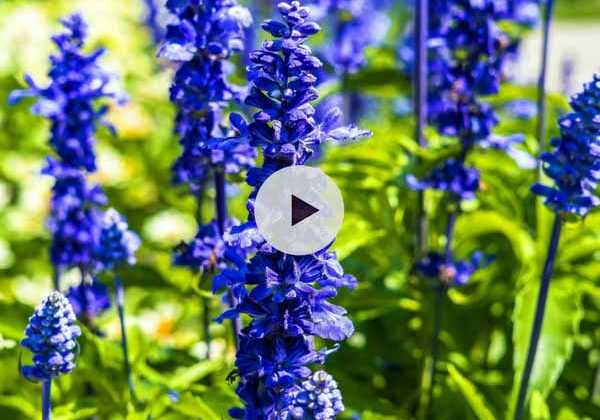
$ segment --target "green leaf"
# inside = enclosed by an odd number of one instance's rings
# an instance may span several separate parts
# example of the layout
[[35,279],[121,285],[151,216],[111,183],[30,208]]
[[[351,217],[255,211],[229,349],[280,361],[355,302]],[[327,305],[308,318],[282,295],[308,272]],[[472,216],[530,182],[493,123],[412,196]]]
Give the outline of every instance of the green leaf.
[[0,407],[6,407],[18,410],[28,417],[30,418],[34,418],[38,416],[37,409],[24,396],[10,395],[5,396],[0,396]]
[[200,380],[214,372],[218,371],[224,367],[224,360],[211,360],[209,361],[203,361],[192,366],[178,369],[174,376],[170,379],[170,386],[175,389],[185,389],[195,382]]
[[182,395],[180,401],[172,407],[174,410],[186,416],[186,418],[190,418],[206,420],[221,420],[221,417],[219,416],[200,398],[187,393]]
[[530,262],[534,259],[536,250],[534,242],[529,234],[519,223],[500,214],[492,211],[477,211],[468,214],[458,220],[456,227],[456,237],[463,241],[467,239],[492,233],[499,233],[506,237],[511,244],[517,258],[525,262]]
[[[564,278],[551,281],[542,330],[539,342],[535,361],[529,383],[529,393],[536,391],[542,399],[546,398],[555,385],[567,360],[571,357],[575,335],[578,333],[580,322],[583,316],[582,297],[575,280],[571,278]],[[528,349],[539,287],[539,282],[530,281],[517,293],[513,315],[513,340],[514,348],[513,363],[515,374],[512,393],[511,410],[514,410],[519,387]]]
[[530,410],[531,420],[550,420],[550,414],[549,409],[544,399],[538,391],[534,390],[531,396]]
[[472,383],[466,378],[452,365],[448,365],[448,370],[449,378],[458,388],[478,419],[487,420],[495,420],[496,418],[479,392],[473,383]]

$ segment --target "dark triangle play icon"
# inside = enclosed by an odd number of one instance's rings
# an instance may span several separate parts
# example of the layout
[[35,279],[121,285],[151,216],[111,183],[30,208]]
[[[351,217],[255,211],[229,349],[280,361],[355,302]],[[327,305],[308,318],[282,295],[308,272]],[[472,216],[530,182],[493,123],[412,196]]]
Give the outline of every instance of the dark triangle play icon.
[[291,197],[291,215],[292,227],[319,211],[319,209],[315,207],[303,200],[292,194]]

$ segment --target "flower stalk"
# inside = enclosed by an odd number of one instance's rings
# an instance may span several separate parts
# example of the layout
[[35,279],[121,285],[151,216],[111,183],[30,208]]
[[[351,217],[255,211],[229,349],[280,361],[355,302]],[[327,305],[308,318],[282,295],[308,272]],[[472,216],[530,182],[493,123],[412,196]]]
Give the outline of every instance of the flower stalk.
[[[420,147],[425,147],[427,144],[424,134],[427,116],[427,85],[428,69],[427,56],[428,22],[429,18],[428,11],[429,4],[428,0],[417,0],[415,15],[415,34],[416,46],[415,44],[416,59],[414,71],[414,101],[415,123],[415,137],[416,141]],[[425,191],[418,191],[417,202],[417,218],[416,241],[416,248],[415,257],[420,257],[427,250],[428,221],[425,212]]]
[[128,346],[127,331],[125,319],[125,296],[122,278],[117,274],[114,279],[115,289],[115,298],[119,320],[121,333],[121,346],[123,354],[123,366],[131,398],[135,402],[137,401],[130,362],[129,355]]
[[536,355],[539,340],[543,325],[543,322],[547,299],[550,284],[559,243],[562,221],[560,215],[556,215],[553,225],[550,241],[544,266],[539,290],[537,300],[533,325],[526,360],[521,378],[514,419],[519,420],[523,419],[528,391],[528,387]]
[[48,379],[43,381],[42,386],[42,420],[51,420],[51,395],[52,379]]
[[[537,133],[540,153],[544,151],[546,147],[545,141],[546,133],[546,119],[547,115],[546,98],[546,89],[547,73],[549,49],[549,38],[552,20],[554,4],[554,0],[545,0],[544,15],[542,26],[542,39],[541,64],[537,87],[537,112],[538,116],[537,123]],[[539,171],[537,176],[541,176],[541,171]]]

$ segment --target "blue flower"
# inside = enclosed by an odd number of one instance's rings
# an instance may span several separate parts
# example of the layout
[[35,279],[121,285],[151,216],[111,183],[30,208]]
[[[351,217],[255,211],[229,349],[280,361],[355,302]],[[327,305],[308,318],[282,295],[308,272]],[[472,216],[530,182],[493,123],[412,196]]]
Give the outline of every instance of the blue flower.
[[166,30],[166,23],[169,14],[165,6],[165,0],[144,0],[145,7],[144,22],[151,34],[155,43],[159,43],[163,40]]
[[[224,256],[227,246],[220,234],[216,220],[212,220],[211,222],[200,227],[199,231],[193,239],[187,243],[183,243],[177,247],[174,257],[174,262],[176,265],[185,266],[198,270],[212,272],[223,269],[227,266]],[[227,227],[233,223],[230,220]]]
[[77,345],[76,339],[82,334],[75,322],[76,318],[69,301],[56,290],[43,300],[29,320],[21,345],[33,353],[33,365],[22,367],[22,375],[29,379],[43,381],[71,372],[75,367],[75,356]]
[[48,118],[51,122],[51,132],[50,143],[65,165],[94,172],[96,168],[94,146],[95,142],[94,134],[99,125],[111,126],[103,119],[109,108],[106,102],[98,106],[98,102],[104,99],[124,99],[114,89],[114,77],[99,66],[98,60],[104,53],[104,49],[99,49],[86,56],[81,50],[87,37],[87,26],[81,15],[74,14],[62,20],[65,32],[52,37],[59,53],[51,56],[51,68],[48,74],[51,83],[46,87],[39,87],[30,76],[26,75],[25,80],[30,87],[25,90],[16,90],[9,95],[9,103],[15,104],[25,97],[34,96],[39,100],[32,108],[32,113]]
[[592,209],[600,204],[597,188],[600,177],[600,75],[595,75],[593,81],[584,85],[583,91],[573,96],[570,102],[573,111],[559,119],[560,136],[551,140],[552,152],[543,153],[541,157],[544,173],[554,181],[554,185],[551,187],[536,183],[532,188],[533,193],[545,197],[545,204],[555,212],[584,216]]
[[[428,98],[428,119],[444,135],[458,137],[467,150],[487,138],[498,123],[498,119],[490,106],[479,101],[479,97],[497,93],[500,85],[506,76],[506,64],[517,52],[520,40],[512,36],[513,31],[505,30],[508,22],[523,24],[520,11],[530,10],[529,5],[537,8],[537,2],[518,0],[506,2],[499,2],[492,0],[473,1],[469,0],[434,0],[429,3],[429,37],[427,45],[429,61]],[[414,55],[412,46],[414,42],[413,28],[409,28],[409,32],[400,48],[400,56],[405,64],[407,72],[413,73]]]
[[452,199],[459,201],[473,199],[479,187],[479,172],[474,168],[467,167],[460,161],[453,159],[449,159],[440,166],[432,170],[430,174],[423,180],[419,180],[411,175],[407,176],[406,181],[409,187],[414,190],[434,189],[448,193]]
[[194,194],[202,189],[209,171],[214,166],[222,167],[226,173],[238,173],[254,164],[255,152],[248,144],[234,116],[228,126],[223,122],[223,114],[228,102],[241,99],[242,89],[228,82],[228,77],[233,70],[233,66],[229,59],[243,48],[244,31],[251,25],[252,21],[249,11],[232,0],[184,1],[168,1],[166,7],[176,17],[176,21],[168,25],[165,40],[159,51],[159,56],[171,61],[178,66],[170,92],[170,99],[177,106],[176,131],[183,149],[182,154],[173,166],[174,182],[178,184],[186,183]]
[[95,280],[91,283],[83,282],[76,286],[71,287],[67,292],[66,296],[70,303],[77,318],[90,320],[95,318],[110,308],[111,304],[108,288],[99,281]]
[[95,254],[98,264],[98,269],[105,270],[111,270],[116,268],[122,264],[134,265],[136,261],[135,254],[141,244],[140,239],[137,234],[129,229],[126,219],[113,208],[110,208],[104,212],[101,223],[101,232]]
[[334,420],[338,414],[344,411],[344,407],[341,393],[336,382],[326,371],[321,370],[316,372],[309,378],[302,383],[301,390],[296,397],[295,405],[291,418],[296,419]]
[[49,158],[43,172],[54,177],[55,181],[52,191],[51,207],[48,222],[48,226],[52,236],[52,242],[50,252],[52,262],[55,266],[64,268],[77,267],[92,268],[95,264],[95,249],[100,237],[100,226],[101,214],[97,206],[104,204],[106,199],[100,188],[96,186],[90,187],[86,184],[85,175],[80,169],[74,169]]
[[372,46],[382,41],[385,36],[390,25],[390,18],[381,10],[384,6],[381,1],[367,0],[331,0],[320,2],[323,13],[328,24],[334,28],[331,42],[327,43],[328,47],[324,52],[327,61],[331,63],[339,74],[352,74],[357,72],[366,65],[365,51],[367,47]]
[[50,254],[52,262],[57,269],[76,267],[88,271],[96,267],[95,252],[101,232],[101,213],[99,207],[107,203],[100,186],[89,186],[86,182],[86,174],[96,169],[95,141],[94,135],[100,125],[105,125],[112,129],[104,118],[108,110],[110,101],[124,99],[113,88],[114,76],[102,69],[98,62],[105,50],[99,49],[88,55],[82,52],[87,36],[87,26],[81,15],[73,14],[61,20],[65,31],[51,38],[59,51],[50,57],[51,67],[48,75],[51,83],[46,87],[39,87],[29,75],[25,77],[29,89],[13,91],[9,97],[9,103],[15,103],[26,97],[34,97],[38,100],[31,110],[34,114],[46,117],[51,123],[50,143],[59,159],[49,157],[42,172],[55,178],[53,189],[48,227],[52,235]]
[[340,112],[334,108],[329,109],[322,118],[317,118],[312,102],[320,95],[315,87],[322,64],[305,44],[306,39],[319,31],[319,26],[308,19],[309,11],[297,1],[277,4],[284,21],[268,20],[261,26],[274,38],[264,42],[262,47],[250,53],[249,78],[252,84],[245,104],[258,108],[251,123],[246,126],[239,117],[237,125],[239,131],[248,133],[251,145],[262,149],[264,158],[262,166],[248,170],[247,181],[254,189],[248,201],[249,222],[231,230],[226,239],[240,249],[257,252],[248,262],[234,252],[234,265],[222,271],[213,281],[216,288],[227,287],[236,298],[236,305],[220,316],[220,320],[247,314],[251,320],[241,333],[236,365],[240,380],[237,392],[244,404],[244,408],[232,409],[231,416],[242,419],[289,419],[295,408],[295,400],[304,381],[312,375],[311,366],[325,361],[328,350],[315,348],[315,337],[335,342],[342,341],[353,333],[354,329],[345,309],[330,302],[337,294],[339,288],[355,288],[356,278],[345,274],[334,253],[325,249],[313,255],[300,257],[287,255],[272,248],[258,234],[254,220],[254,199],[259,188],[269,175],[282,168],[306,163],[323,142],[345,142],[370,136],[370,132],[351,126],[339,126]]
[[458,261],[444,256],[436,252],[431,252],[421,260],[415,264],[415,271],[425,277],[440,283],[438,284],[445,288],[452,286],[463,286],[467,284],[471,276],[477,269],[485,267],[491,261],[491,257],[487,257],[482,253],[476,250],[468,261]]
[[537,105],[533,101],[526,99],[517,99],[507,103],[505,106],[506,111],[513,117],[523,120],[529,120],[533,118],[537,115]]

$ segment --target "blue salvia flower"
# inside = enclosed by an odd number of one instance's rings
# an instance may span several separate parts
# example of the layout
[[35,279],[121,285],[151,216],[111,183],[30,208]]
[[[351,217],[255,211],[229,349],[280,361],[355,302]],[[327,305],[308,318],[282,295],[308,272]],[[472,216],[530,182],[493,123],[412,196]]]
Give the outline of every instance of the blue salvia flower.
[[96,248],[95,255],[99,270],[113,270],[122,264],[133,265],[136,263],[136,259],[135,254],[141,244],[140,238],[136,233],[129,229],[126,219],[113,208],[110,208],[104,212],[101,222],[101,230],[99,240]]
[[315,346],[315,337],[338,342],[352,335],[354,328],[344,309],[330,302],[339,288],[356,286],[356,279],[345,274],[334,253],[325,249],[313,255],[298,257],[285,254],[260,243],[257,237],[253,217],[254,199],[258,189],[269,175],[282,168],[307,162],[320,144],[326,141],[346,141],[370,136],[369,132],[353,127],[337,127],[340,112],[332,108],[318,123],[311,103],[320,95],[314,87],[322,64],[305,44],[306,39],[320,30],[319,26],[308,19],[309,11],[296,1],[277,4],[284,21],[266,20],[261,27],[273,37],[250,54],[249,76],[251,87],[245,104],[258,108],[250,125],[239,124],[240,131],[249,133],[252,145],[262,149],[264,158],[263,166],[249,170],[247,180],[254,189],[249,200],[250,221],[231,235],[243,242],[246,249],[256,245],[258,251],[248,264],[236,260],[237,269],[227,269],[215,278],[215,284],[229,287],[238,302],[235,307],[225,312],[220,318],[234,318],[243,312],[251,317],[251,321],[241,332],[236,364],[240,381],[237,392],[246,407],[231,410],[232,417],[243,419],[290,419],[294,411],[296,397],[311,374],[311,366],[325,361],[328,351]]
[[126,265],[134,265],[136,261],[135,254],[141,244],[139,237],[129,229],[126,219],[115,210],[111,208],[104,212],[101,223],[101,230],[100,237],[95,250],[96,269],[100,271],[112,271],[114,278],[116,304],[121,330],[121,343],[123,354],[123,363],[125,375],[128,382],[128,386],[132,399],[137,401],[129,359],[126,324],[125,319],[125,292],[122,278],[117,272],[120,267]]
[[[522,166],[531,167],[534,161],[525,153],[515,148],[516,144],[522,143],[523,136],[498,137],[491,133],[498,122],[498,117],[491,106],[481,101],[481,97],[497,93],[505,76],[507,61],[517,52],[518,42],[502,29],[502,23],[515,20],[515,16],[522,6],[517,1],[504,3],[491,0],[476,1],[466,0],[432,0],[430,4],[429,43],[429,66],[428,119],[443,135],[457,138],[460,143],[460,152],[432,169],[430,173],[420,180],[411,175],[406,178],[409,187],[416,190],[434,189],[446,192],[450,200],[456,203],[474,198],[479,187],[479,174],[477,170],[466,165],[465,160],[474,147],[499,149],[506,152]],[[412,57],[408,56],[408,63],[410,67]]]
[[243,49],[244,30],[253,22],[248,11],[233,0],[190,0],[186,1],[167,1],[166,8],[176,17],[176,22],[168,25],[165,40],[159,51],[159,56],[178,65],[171,89],[170,98],[177,107],[176,131],[179,136],[183,151],[173,167],[174,182],[187,184],[194,193],[202,189],[210,168],[216,166],[224,169],[226,173],[237,173],[253,165],[255,152],[236,129],[235,121],[228,128],[223,120],[224,109],[229,101],[239,100],[243,92],[240,88],[228,82],[227,77],[234,70],[229,58]]
[[90,320],[96,318],[110,308],[111,304],[108,287],[101,282],[94,279],[91,283],[83,282],[76,286],[71,287],[67,292],[66,296],[70,303],[77,318]]
[[328,47],[324,52],[327,61],[333,65],[337,73],[341,75],[352,74],[357,72],[366,65],[365,51],[367,47],[375,45],[382,41],[390,25],[389,17],[382,11],[385,2],[376,0],[325,0],[319,2],[318,9],[323,9],[319,12],[324,14],[323,20],[328,22],[329,26],[333,28],[331,43],[328,43]]
[[165,6],[166,0],[143,0],[145,11],[143,19],[144,23],[150,32],[155,43],[159,43],[163,41],[166,30],[166,26],[170,17],[168,12]]
[[87,36],[87,26],[81,15],[73,14],[61,20],[66,32],[51,37],[59,52],[50,57],[52,66],[48,74],[51,83],[46,87],[39,87],[28,74],[24,78],[30,88],[11,92],[8,102],[13,104],[28,96],[36,97],[38,100],[32,108],[32,113],[48,118],[51,122],[51,132],[50,143],[65,166],[93,171],[96,169],[94,146],[95,142],[94,135],[99,125],[111,126],[103,119],[108,110],[108,104],[97,105],[98,100],[107,99],[124,99],[114,91],[114,76],[106,72],[97,62],[104,53],[104,49],[98,49],[88,55],[81,52]]
[[526,99],[517,99],[507,103],[505,106],[505,110],[508,112],[511,117],[523,120],[530,120],[537,115],[537,105],[533,101]]
[[584,91],[572,96],[570,103],[573,111],[559,119],[560,136],[551,140],[551,144],[554,148],[551,152],[543,153],[541,157],[544,172],[555,182],[552,187],[539,184],[534,185],[532,189],[534,193],[545,198],[546,205],[557,213],[584,216],[592,209],[600,204],[600,198],[597,192],[597,187],[600,180],[600,143],[599,139],[600,129],[600,75],[595,75],[593,81],[584,85]]
[[110,100],[119,102],[124,98],[114,90],[114,76],[102,69],[98,61],[105,51],[100,48],[89,54],[82,53],[87,35],[87,26],[81,15],[73,14],[61,20],[65,31],[51,38],[59,51],[50,57],[51,67],[48,74],[51,83],[45,87],[38,86],[29,75],[25,77],[29,89],[12,91],[8,101],[13,104],[26,97],[34,97],[38,100],[32,108],[34,114],[46,117],[51,123],[50,143],[59,159],[49,157],[43,173],[55,178],[48,226],[52,234],[51,259],[55,269],[55,288],[59,287],[60,270],[77,267],[84,271],[91,271],[96,265],[95,252],[101,229],[100,223],[101,213],[98,206],[105,204],[106,199],[99,186],[88,186],[85,174],[96,170],[95,140],[94,135],[100,125],[111,127],[104,119]]
[[[176,265],[185,266],[195,269],[200,269],[205,272],[213,272],[225,268],[226,264],[225,253],[227,249],[227,245],[219,231],[218,225],[216,220],[212,220],[211,222],[200,227],[199,231],[193,239],[187,243],[181,244],[176,251],[174,257],[174,262]],[[225,227],[229,230],[233,223],[229,220]]]
[[582,218],[600,205],[600,199],[597,186],[600,178],[600,75],[596,74],[591,82],[584,85],[583,91],[573,96],[570,101],[572,112],[559,118],[560,136],[551,140],[553,150],[542,154],[543,170],[555,183],[552,187],[537,183],[532,186],[533,193],[545,198],[545,203],[555,214],[543,270],[542,271],[533,324],[525,363],[520,378],[520,384],[514,412],[514,420],[520,420],[525,416],[527,400],[530,394],[529,384],[535,361],[539,339],[541,335],[548,294],[559,247],[562,228],[565,221]]
[[479,173],[477,169],[465,166],[461,161],[454,159],[447,159],[442,166],[432,170],[428,177],[422,180],[418,180],[414,176],[410,175],[406,179],[408,186],[415,190],[420,190],[431,189],[446,192],[452,200],[458,201],[465,200],[469,200],[474,198],[479,187]]
[[106,204],[106,198],[99,186],[90,187],[86,182],[85,173],[78,169],[70,167],[52,158],[48,158],[46,167],[42,170],[44,174],[54,177],[55,181],[52,191],[50,214],[48,221],[48,227],[52,235],[52,242],[50,250],[51,260],[55,267],[60,268],[83,267],[90,270],[95,264],[95,248],[100,236],[100,228],[101,212],[97,206]]
[[69,301],[59,292],[54,291],[42,301],[30,318],[21,345],[33,353],[33,365],[23,366],[22,373],[25,377],[33,380],[46,381],[72,371],[75,367],[75,360],[77,345],[77,338],[82,334],[79,328],[75,323],[75,315]]
[[415,271],[424,277],[430,279],[446,288],[453,286],[463,286],[467,284],[471,276],[476,270],[485,266],[491,261],[489,257],[487,257],[482,253],[476,250],[468,261],[454,260],[450,257],[446,257],[436,252],[431,252],[427,255],[415,265]]
[[336,382],[331,375],[321,370],[316,372],[309,378],[302,383],[301,389],[295,399],[295,406],[292,412],[291,418],[302,420],[306,419],[323,420],[332,420],[344,411],[344,407],[341,393]]

